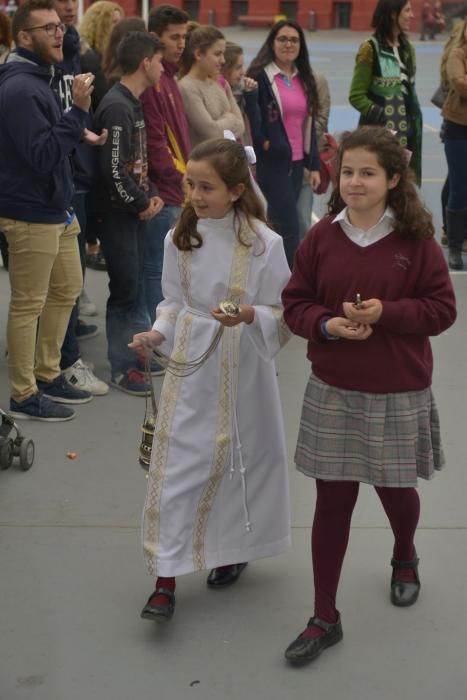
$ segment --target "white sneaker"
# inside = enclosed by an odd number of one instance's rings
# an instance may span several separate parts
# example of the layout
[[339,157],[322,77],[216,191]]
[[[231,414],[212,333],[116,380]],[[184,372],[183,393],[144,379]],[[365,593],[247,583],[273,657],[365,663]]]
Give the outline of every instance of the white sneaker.
[[68,382],[75,387],[89,392],[96,396],[106,395],[109,391],[109,387],[106,383],[95,376],[89,366],[80,358],[74,364],[63,371],[62,373]]
[[95,303],[91,301],[87,294],[83,286],[83,288],[80,295],[78,304],[79,310],[80,315],[87,316],[96,316],[98,312]]

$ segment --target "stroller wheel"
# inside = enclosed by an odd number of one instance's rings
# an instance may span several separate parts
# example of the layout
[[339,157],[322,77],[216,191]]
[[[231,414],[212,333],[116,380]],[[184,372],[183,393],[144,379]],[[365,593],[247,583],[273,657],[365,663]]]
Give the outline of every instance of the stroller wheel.
[[34,443],[32,439],[23,439],[20,446],[19,453],[19,461],[20,467],[23,471],[27,471],[31,468],[34,461],[35,452],[35,448]]
[[14,453],[13,448],[13,444],[11,440],[7,440],[0,448],[0,469],[4,470],[8,469],[11,465],[13,460]]

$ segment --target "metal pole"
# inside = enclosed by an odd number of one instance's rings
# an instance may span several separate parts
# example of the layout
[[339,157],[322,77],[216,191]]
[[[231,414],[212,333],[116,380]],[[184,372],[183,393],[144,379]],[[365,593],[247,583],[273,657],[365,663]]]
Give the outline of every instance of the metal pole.
[[147,25],[149,13],[149,0],[142,0],[142,17]]

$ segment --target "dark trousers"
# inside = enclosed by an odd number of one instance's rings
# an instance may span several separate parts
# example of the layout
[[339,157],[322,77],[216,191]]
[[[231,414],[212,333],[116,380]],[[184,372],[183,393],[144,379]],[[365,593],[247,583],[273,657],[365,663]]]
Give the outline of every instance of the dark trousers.
[[106,330],[108,346],[108,357],[111,367],[112,378],[135,366],[135,353],[127,347],[134,333],[134,310],[143,267],[144,239],[146,223],[139,220],[136,214],[116,210],[103,213],[101,229],[101,243],[106,261],[109,278],[109,295],[106,312]]
[[443,226],[444,230],[447,231],[446,214],[446,210],[448,206],[449,194],[449,174],[445,180],[441,193],[442,218]]
[[297,204],[303,181],[303,161],[283,162],[263,160],[258,160],[256,170],[258,183],[268,203],[268,218],[274,230],[282,236],[286,255],[290,268],[292,268],[295,251],[299,244],[299,233],[300,229],[297,208]]
[[449,180],[449,192],[447,208],[451,210],[463,210],[467,209],[467,128],[465,128],[466,139],[453,139],[445,138],[444,146],[448,166]]
[[[80,356],[80,350],[76,332],[79,310],[77,301],[72,310],[65,337],[62,345],[60,367],[62,370],[68,368],[76,362]],[[85,240],[87,216],[87,193],[81,193],[74,196],[72,204],[74,210],[80,227],[80,232],[78,236],[78,242],[81,265],[84,279],[85,265]]]

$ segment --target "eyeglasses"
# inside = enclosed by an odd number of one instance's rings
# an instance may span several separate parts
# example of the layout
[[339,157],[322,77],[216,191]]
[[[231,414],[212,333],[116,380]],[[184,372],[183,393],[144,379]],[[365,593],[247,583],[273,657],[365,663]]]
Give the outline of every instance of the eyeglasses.
[[292,36],[294,37],[288,37],[284,35],[283,35],[276,37],[276,41],[282,44],[287,44],[289,43],[293,45],[297,45],[301,42],[299,37]]
[[26,28],[22,31],[27,31],[42,30],[46,32],[48,36],[54,37],[58,32],[65,33],[66,29],[65,24],[61,23],[47,23],[49,24],[33,27]]

